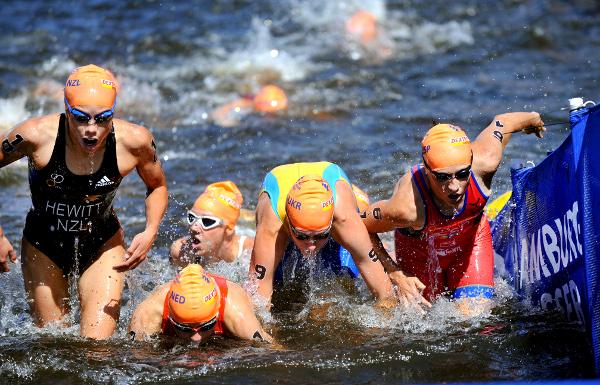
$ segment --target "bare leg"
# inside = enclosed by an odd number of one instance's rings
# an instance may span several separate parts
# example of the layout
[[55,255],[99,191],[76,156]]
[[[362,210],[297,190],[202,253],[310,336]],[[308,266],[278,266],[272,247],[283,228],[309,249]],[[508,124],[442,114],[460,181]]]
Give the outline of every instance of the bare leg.
[[114,270],[112,266],[123,262],[125,253],[122,230],[107,241],[99,252],[99,258],[88,268],[82,274],[79,280],[79,294],[81,311],[80,332],[82,336],[97,339],[105,339],[111,336],[116,329],[119,317],[122,293],[125,279],[125,275]]
[[62,320],[67,311],[68,285],[68,281],[62,270],[43,253],[36,248],[23,237],[21,250],[22,256],[22,269],[25,288],[30,301],[30,310],[35,323],[41,328],[51,322]]

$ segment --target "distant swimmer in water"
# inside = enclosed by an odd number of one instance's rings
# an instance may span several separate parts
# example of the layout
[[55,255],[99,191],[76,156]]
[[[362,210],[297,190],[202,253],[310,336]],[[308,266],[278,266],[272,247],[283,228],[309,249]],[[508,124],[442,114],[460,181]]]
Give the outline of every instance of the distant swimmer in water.
[[488,221],[483,211],[491,191],[491,183],[502,159],[502,153],[514,132],[535,133],[540,139],[545,128],[539,114],[534,112],[516,112],[498,115],[477,137],[473,144],[460,127],[449,124],[437,124],[428,131],[422,141],[422,164],[413,166],[411,171],[402,176],[397,183],[391,198],[373,203],[366,212],[365,221],[368,231],[376,233],[395,230],[396,263],[390,260],[383,260],[405,303],[421,299],[421,289],[425,298],[432,300],[444,294],[450,295],[464,314],[477,314],[489,308],[494,293],[492,240]]
[[[371,244],[371,240],[358,213],[356,199],[349,180],[345,173],[338,165],[328,162],[287,164],[279,166],[270,171],[264,179],[256,210],[256,234],[250,267],[251,278],[257,279],[257,293],[263,301],[270,303],[274,288],[274,283],[279,265],[288,258],[293,258],[290,253],[300,254],[305,258],[315,258],[331,237],[351,253],[351,260],[357,267],[369,288],[381,305],[392,306],[396,303],[390,280],[385,273]],[[321,257],[330,258],[340,258],[336,254]]]
[[9,260],[14,263],[16,261],[17,255],[8,239],[6,237],[1,226],[0,227],[0,272],[9,272]]
[[235,227],[239,217],[243,199],[242,195],[235,183],[228,181],[223,181],[209,184],[203,193],[197,198],[192,207],[187,213],[187,222],[189,226],[189,234],[176,240],[171,247],[170,254],[171,262],[175,265],[183,267],[191,263],[198,263],[205,266],[221,261],[233,262],[241,258],[244,253],[250,255],[255,238],[236,234]]
[[[68,308],[69,289],[67,276],[73,274],[78,278],[78,291],[80,302],[80,332],[82,336],[100,339],[109,338],[116,329],[125,277],[124,272],[136,267],[145,259],[157,236],[158,228],[166,210],[168,197],[165,177],[157,155],[153,137],[147,128],[113,117],[117,102],[119,85],[111,72],[94,64],[76,68],[69,76],[64,87],[64,113],[29,119],[10,130],[7,135],[1,138],[0,168],[25,156],[29,158],[29,180],[33,206],[27,216],[22,240],[21,259],[25,288],[30,299],[32,315],[37,325],[44,326],[52,322],[63,320]],[[146,226],[142,232],[134,236],[129,247],[125,247],[123,230],[113,208],[113,202],[122,178],[135,169],[146,186]]]
[[364,10],[359,10],[346,20],[345,25],[346,35],[351,43],[355,44],[361,53],[368,59],[383,60],[389,58],[393,53],[393,42],[384,32],[383,27],[374,14]]
[[226,127],[237,125],[244,116],[255,112],[268,114],[272,114],[287,109],[288,105],[288,99],[286,94],[283,89],[275,85],[266,85],[259,90],[255,95],[247,95],[217,108],[211,113],[211,117],[216,124]]
[[207,342],[214,336],[221,336],[260,341],[271,342],[272,338],[263,328],[255,315],[251,299],[242,287],[217,275],[206,273],[200,265],[190,264],[182,270],[174,280],[155,289],[134,311],[129,328],[130,334],[139,341],[158,334],[190,340],[197,343]]

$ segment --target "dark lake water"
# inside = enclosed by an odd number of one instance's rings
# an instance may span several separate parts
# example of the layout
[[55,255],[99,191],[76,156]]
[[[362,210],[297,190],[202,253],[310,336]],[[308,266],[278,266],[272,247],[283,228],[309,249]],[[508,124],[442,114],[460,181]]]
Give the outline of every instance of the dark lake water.
[[[594,1],[343,1],[200,1],[178,2],[96,0],[92,1],[1,1],[2,33],[0,38],[0,132],[29,117],[62,110],[62,98],[53,94],[75,66],[94,63],[111,68],[122,84],[117,115],[152,129],[169,183],[170,205],[150,260],[129,274],[119,329],[109,341],[93,342],[78,337],[78,327],[39,330],[31,324],[19,265],[0,277],[0,383],[32,383],[45,384],[98,383],[130,384],[147,383],[345,383],[417,383],[586,378],[594,376],[590,345],[577,325],[564,324],[555,314],[543,314],[515,295],[508,284],[497,278],[498,295],[493,313],[474,319],[463,319],[453,311],[453,305],[442,300],[426,315],[405,314],[399,310],[385,315],[372,308],[366,288],[360,284],[357,295],[349,295],[332,282],[317,282],[307,304],[299,313],[282,311],[264,320],[282,348],[222,339],[200,349],[186,345],[167,346],[163,342],[133,343],[126,338],[126,328],[133,309],[157,284],[175,275],[167,260],[170,243],[184,232],[183,213],[207,183],[228,178],[236,182],[245,196],[244,208],[253,210],[264,173],[281,163],[326,160],[338,163],[375,200],[388,197],[398,176],[419,160],[419,141],[434,120],[458,123],[473,138],[498,112],[538,110],[546,122],[567,121],[567,99],[578,96],[599,101],[600,4]],[[207,118],[212,108],[254,90],[267,78],[287,90],[290,109],[276,116],[246,115],[233,127],[220,127]],[[25,160],[0,170],[0,223],[17,249],[30,201]],[[543,141],[524,135],[514,135],[493,185],[496,194],[510,189],[509,169],[531,161],[537,163],[569,134],[566,124],[550,127]],[[390,55],[363,49],[344,35],[344,21],[361,6],[378,16]],[[129,240],[144,227],[144,187],[136,175],[125,179],[115,204]],[[217,271],[240,283],[244,280],[248,258],[232,266],[217,266]],[[240,221],[238,232],[253,235],[253,223]],[[77,321],[77,302],[71,319]]]

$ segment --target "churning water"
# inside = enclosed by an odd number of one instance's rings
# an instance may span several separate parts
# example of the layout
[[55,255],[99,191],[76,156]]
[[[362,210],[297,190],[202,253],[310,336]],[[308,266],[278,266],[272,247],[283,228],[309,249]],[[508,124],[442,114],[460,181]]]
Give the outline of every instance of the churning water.
[[[600,8],[595,1],[508,0],[494,1],[365,1],[231,0],[176,2],[94,0],[88,1],[3,1],[0,65],[0,132],[27,118],[62,110],[61,84],[73,67],[93,62],[113,69],[122,85],[117,114],[153,130],[169,184],[170,207],[149,260],[128,275],[119,329],[109,341],[95,342],[78,337],[77,302],[72,300],[74,327],[37,329],[30,318],[19,265],[0,277],[0,383],[289,383],[423,383],[457,381],[585,378],[593,375],[590,347],[579,327],[561,322],[557,315],[541,313],[516,296],[506,282],[497,279],[498,294],[494,311],[479,318],[463,319],[454,312],[452,303],[441,300],[427,315],[374,311],[366,287],[320,279],[308,295],[308,303],[265,317],[266,327],[280,344],[276,347],[224,339],[200,348],[183,344],[170,345],[160,340],[144,343],[128,341],[126,330],[133,308],[159,283],[165,282],[176,273],[167,263],[169,244],[184,233],[183,213],[208,182],[233,179],[244,193],[246,209],[253,209],[263,176],[274,166],[289,162],[327,160],[338,163],[375,200],[388,197],[398,176],[419,160],[419,140],[434,120],[458,123],[473,137],[499,112],[537,110],[547,122],[567,121],[567,111],[561,111],[571,96],[599,100],[597,71],[600,55]],[[255,89],[264,81],[276,82],[288,92],[290,109],[276,116],[247,115],[236,126],[225,128],[211,122],[208,115],[214,107]],[[0,223],[17,249],[30,201],[25,161],[0,170]],[[540,160],[567,136],[567,126],[552,126],[543,140],[515,134],[494,183],[495,192],[510,189],[509,168]],[[129,240],[144,227],[144,186],[134,174],[124,180],[115,205]],[[344,35],[344,21],[360,6],[376,14],[384,30],[383,50],[364,48]],[[248,258],[230,266],[218,265],[214,270],[239,282],[244,282]],[[237,231],[252,235],[254,224],[242,220]]]

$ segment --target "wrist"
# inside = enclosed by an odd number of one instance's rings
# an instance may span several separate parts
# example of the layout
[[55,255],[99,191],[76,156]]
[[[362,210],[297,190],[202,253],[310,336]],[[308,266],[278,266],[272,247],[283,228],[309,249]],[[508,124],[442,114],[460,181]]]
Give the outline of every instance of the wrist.
[[152,235],[157,235],[158,231],[158,225],[155,225],[147,224],[145,228],[144,232],[148,232],[154,234]]
[[384,264],[384,268],[388,274],[395,273],[399,273],[403,274],[399,266],[398,265],[392,258],[388,256],[386,259],[386,263]]

